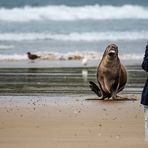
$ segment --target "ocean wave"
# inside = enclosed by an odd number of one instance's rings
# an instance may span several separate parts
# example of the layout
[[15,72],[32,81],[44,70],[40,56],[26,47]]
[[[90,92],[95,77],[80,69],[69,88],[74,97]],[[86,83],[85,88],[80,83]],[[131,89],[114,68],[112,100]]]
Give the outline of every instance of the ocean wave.
[[103,5],[104,6],[99,5],[81,6],[77,7],[73,7],[62,5],[58,6],[52,6],[36,7],[26,6],[23,8],[15,8],[9,9],[0,7],[0,20],[3,21],[25,22],[32,21],[52,20],[57,21],[67,21],[84,20],[88,19],[95,20],[117,19],[148,19],[148,9],[145,7],[140,6],[136,5],[131,5],[115,6],[107,5],[109,6]]
[[148,31],[143,31],[135,32],[137,31],[129,32],[122,32],[118,31],[120,32],[87,32],[81,33],[75,32],[67,34],[61,34],[43,33],[6,33],[0,34],[0,41],[24,41],[37,40],[51,40],[68,41],[95,41],[110,40],[114,41],[119,40],[132,40],[147,39],[147,37]]
[[[90,60],[100,60],[102,57],[103,53],[101,52],[80,52],[76,51],[78,52],[64,53],[51,53],[45,52],[47,53],[43,52],[45,53],[40,52],[34,53],[40,56],[40,59],[38,60],[46,60],[53,61],[70,60],[81,60],[85,59]],[[27,60],[28,58],[27,59],[27,54],[15,54],[13,55],[0,55],[0,60],[3,61],[7,60],[8,61],[12,61]],[[137,53],[126,53],[124,54],[120,54],[119,57],[121,60],[142,60],[143,56],[142,52],[141,54]]]
[[13,49],[15,47],[12,45],[0,45],[0,50]]
[[16,54],[12,54],[14,55],[0,55],[0,60],[3,61],[13,61],[22,60],[26,60],[27,58],[28,57],[24,54],[22,55]]

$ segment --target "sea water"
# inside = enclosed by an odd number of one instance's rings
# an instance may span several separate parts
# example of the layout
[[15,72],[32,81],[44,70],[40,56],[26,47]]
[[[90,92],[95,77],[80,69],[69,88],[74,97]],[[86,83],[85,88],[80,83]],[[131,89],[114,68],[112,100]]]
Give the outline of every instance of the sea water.
[[123,1],[113,0],[108,1],[102,0],[75,0],[77,1],[69,0],[27,0],[23,1],[19,0],[11,1],[13,0],[1,0],[0,3],[0,60],[17,60],[18,62],[21,60],[27,60],[26,52],[30,51],[43,57],[47,57],[52,54],[58,60],[62,58],[66,60],[68,56],[75,56],[86,57],[90,60],[100,59],[104,50],[108,44],[113,43],[117,44],[119,48],[119,55],[122,60],[136,60],[141,62],[145,51],[146,40],[148,39],[148,0],[134,0],[136,1],[128,0]]

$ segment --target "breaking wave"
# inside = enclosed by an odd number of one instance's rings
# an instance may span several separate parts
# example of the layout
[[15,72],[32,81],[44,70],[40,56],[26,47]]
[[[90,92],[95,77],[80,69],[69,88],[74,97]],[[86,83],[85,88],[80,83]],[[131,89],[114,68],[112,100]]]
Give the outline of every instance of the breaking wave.
[[4,50],[9,49],[7,50],[12,49],[15,47],[12,45],[0,45],[0,50]]
[[73,7],[62,5],[58,6],[52,6],[36,7],[26,6],[23,8],[15,8],[9,9],[0,7],[0,20],[3,21],[23,22],[34,21],[52,20],[57,21],[67,21],[84,20],[89,19],[94,20],[98,20],[117,19],[148,19],[148,11],[147,7],[144,7],[136,5],[129,5],[117,6],[105,5],[103,6],[99,5],[81,6],[77,7]]
[[114,40],[112,41],[121,40],[132,40],[143,39],[147,39],[147,37],[148,31],[130,32],[122,32],[118,31],[120,32],[89,32],[79,33],[75,32],[67,34],[61,34],[43,33],[6,33],[0,34],[0,41],[22,41],[27,40],[25,41],[36,40],[51,40],[68,41],[93,41],[110,40]]
[[[46,60],[53,61],[70,60],[81,60],[85,58],[85,59],[90,60],[100,60],[103,54],[104,53],[94,52],[80,52],[64,53],[48,53],[36,52],[38,53],[34,53],[40,56],[39,60]],[[2,61],[4,60],[11,61],[28,60],[27,55],[25,54],[15,54],[13,55],[0,55],[0,60]],[[123,54],[120,54],[119,56],[121,60],[142,60],[143,56],[143,54],[135,53],[127,53]]]

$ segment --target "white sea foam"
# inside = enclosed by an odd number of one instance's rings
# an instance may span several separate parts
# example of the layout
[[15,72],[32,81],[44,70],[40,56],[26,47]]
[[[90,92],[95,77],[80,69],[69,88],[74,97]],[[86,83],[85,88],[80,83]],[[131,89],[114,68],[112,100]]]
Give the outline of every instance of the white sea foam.
[[80,20],[90,19],[94,20],[119,19],[148,19],[148,11],[147,7],[144,7],[136,5],[132,5],[114,6],[109,5],[107,6],[101,6],[99,5],[74,7],[64,6],[66,5],[61,5],[59,6],[54,6],[34,7],[26,6],[23,8],[11,8],[13,9],[0,8],[0,20],[3,21],[7,21],[24,22],[33,21],[52,20],[61,21],[65,20],[69,21]]
[[36,40],[50,40],[73,41],[93,41],[110,40],[114,40],[112,41],[121,40],[132,40],[147,39],[148,31],[143,31],[135,32],[137,31],[129,32],[123,32],[119,31],[119,32],[88,32],[81,33],[75,32],[67,34],[61,34],[43,33],[6,33],[0,34],[0,41],[13,41]]
[[27,56],[25,55],[13,54],[15,55],[0,55],[0,60],[3,60],[1,61],[5,60],[9,61],[13,61],[16,60],[14,61],[19,60],[26,60],[27,58]]
[[125,60],[139,60],[139,61],[143,59],[144,54],[142,53],[124,53],[126,54],[122,54],[118,57],[120,57],[120,59]]
[[[81,60],[85,58],[87,58],[87,60],[100,60],[102,57],[103,53],[99,52],[78,52],[64,53],[66,54],[62,53],[50,53],[46,52],[48,53],[36,52],[38,53],[34,53],[41,56],[40,59],[41,60],[48,60],[52,61],[57,60],[57,61],[64,60]],[[12,55],[0,55],[0,60],[4,61],[5,60],[17,61],[22,60],[28,60],[27,55],[24,54],[20,55],[22,54],[18,55],[20,54],[16,54]],[[121,60],[142,60],[143,56],[143,54],[135,53],[127,53],[123,54],[120,54],[119,56]]]
[[15,47],[12,45],[0,45],[0,50],[13,49]]

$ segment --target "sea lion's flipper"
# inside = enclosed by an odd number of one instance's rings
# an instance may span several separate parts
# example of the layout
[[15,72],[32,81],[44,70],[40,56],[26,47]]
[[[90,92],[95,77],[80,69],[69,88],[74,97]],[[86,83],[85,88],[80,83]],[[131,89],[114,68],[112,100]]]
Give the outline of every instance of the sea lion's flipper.
[[96,93],[95,94],[99,97],[101,97],[102,96],[100,88],[93,82],[91,81],[89,81],[89,85],[92,91]]

